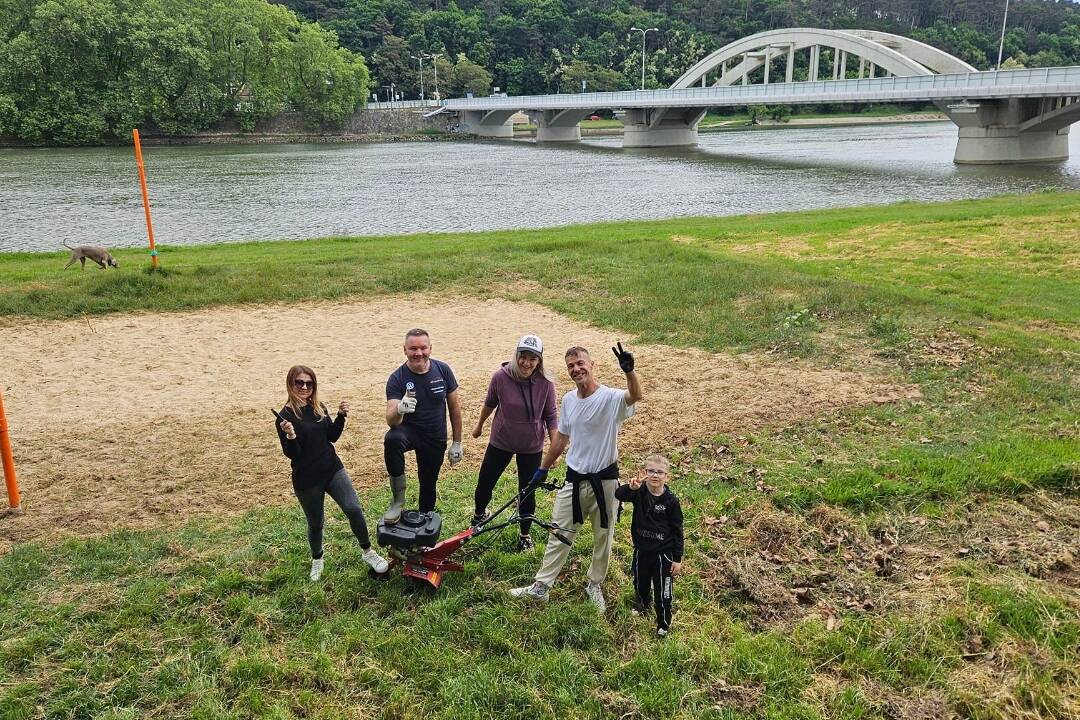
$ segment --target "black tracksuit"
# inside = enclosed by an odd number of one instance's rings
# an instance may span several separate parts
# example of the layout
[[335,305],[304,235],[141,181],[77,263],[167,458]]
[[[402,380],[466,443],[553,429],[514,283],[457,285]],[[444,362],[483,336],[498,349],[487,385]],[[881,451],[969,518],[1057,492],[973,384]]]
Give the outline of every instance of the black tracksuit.
[[635,604],[643,611],[649,608],[651,597],[654,593],[657,627],[666,631],[670,628],[672,608],[672,563],[681,562],[684,548],[683,515],[678,498],[666,486],[661,496],[654,496],[643,482],[639,489],[634,490],[628,485],[619,485],[614,494],[619,501],[631,503],[634,509],[631,530],[634,552],[632,568],[636,597]]

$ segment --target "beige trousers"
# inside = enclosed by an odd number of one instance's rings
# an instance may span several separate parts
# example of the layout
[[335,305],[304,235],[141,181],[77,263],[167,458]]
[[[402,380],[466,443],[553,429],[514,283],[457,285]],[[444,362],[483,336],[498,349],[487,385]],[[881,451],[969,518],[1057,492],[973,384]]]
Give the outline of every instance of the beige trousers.
[[[583,519],[587,519],[592,527],[593,539],[592,558],[587,575],[589,581],[599,584],[605,579],[608,568],[616,522],[617,502],[613,496],[620,480],[613,478],[602,482],[609,523],[609,529],[602,528],[597,500],[588,481],[578,484],[579,496]],[[571,548],[553,537],[549,537],[541,567],[535,575],[535,580],[543,583],[549,587],[553,585],[566,561]],[[573,542],[582,524],[573,524],[572,499],[574,485],[568,482],[557,491],[552,512],[552,520],[565,530],[560,532]],[[573,534],[565,529],[571,529]]]

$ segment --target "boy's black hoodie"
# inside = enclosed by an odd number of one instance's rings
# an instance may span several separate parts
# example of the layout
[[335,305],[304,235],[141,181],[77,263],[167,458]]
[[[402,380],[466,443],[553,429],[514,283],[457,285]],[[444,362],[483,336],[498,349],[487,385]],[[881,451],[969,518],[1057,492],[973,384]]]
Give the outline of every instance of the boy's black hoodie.
[[639,489],[634,490],[627,484],[620,485],[615,492],[615,496],[619,501],[632,503],[634,509],[631,527],[631,534],[634,546],[640,550],[651,552],[670,551],[672,562],[681,562],[684,548],[683,517],[680,503],[676,495],[665,486],[664,491],[660,496],[654,496],[643,482]]

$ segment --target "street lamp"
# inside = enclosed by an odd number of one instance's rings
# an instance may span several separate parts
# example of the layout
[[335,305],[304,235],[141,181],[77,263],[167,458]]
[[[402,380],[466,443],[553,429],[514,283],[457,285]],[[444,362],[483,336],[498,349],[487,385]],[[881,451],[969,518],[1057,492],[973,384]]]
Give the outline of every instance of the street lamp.
[[437,59],[443,55],[441,54],[434,54],[426,56],[432,61],[432,65],[434,69],[435,93],[435,99],[440,102],[441,96],[438,87],[437,64]]
[[630,31],[638,31],[642,33],[642,65],[641,86],[641,90],[645,90],[645,46],[646,36],[648,32],[659,32],[658,28],[641,29],[633,26]]
[[411,55],[412,59],[417,59],[419,63],[420,73],[420,99],[422,102],[425,98],[424,87],[424,82],[422,66],[423,64],[424,56],[423,52],[418,56],[412,56]]
[[1004,39],[1009,5],[1009,0],[1006,0],[1005,9],[999,45],[999,51],[996,70],[1000,70],[1001,68]]

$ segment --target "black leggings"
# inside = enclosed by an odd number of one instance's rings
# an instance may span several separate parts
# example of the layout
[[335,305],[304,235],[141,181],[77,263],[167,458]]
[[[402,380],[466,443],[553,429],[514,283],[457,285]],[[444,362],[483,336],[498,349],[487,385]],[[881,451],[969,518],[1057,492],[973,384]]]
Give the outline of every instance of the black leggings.
[[[492,497],[494,488],[498,480],[508,466],[515,453],[500,449],[488,444],[479,473],[478,484],[474,494],[474,507],[477,514],[484,511]],[[542,452],[534,453],[517,453],[518,487],[520,492],[531,480],[540,464]],[[532,515],[535,511],[535,492],[522,500],[519,509],[519,515]],[[531,527],[531,520],[522,520],[520,524],[521,535],[528,535]]]
[[337,471],[326,486],[294,490],[307,520],[307,532],[312,558],[317,560],[323,556],[324,498],[328,493],[347,516],[353,533],[356,537],[362,549],[366,550],[371,547],[364,514],[347,471],[343,468]]
[[435,510],[437,501],[436,487],[446,448],[446,441],[434,439],[419,432],[411,426],[402,424],[390,429],[384,436],[384,460],[389,477],[396,477],[405,475],[405,452],[415,451],[419,484],[419,511],[426,512]]

